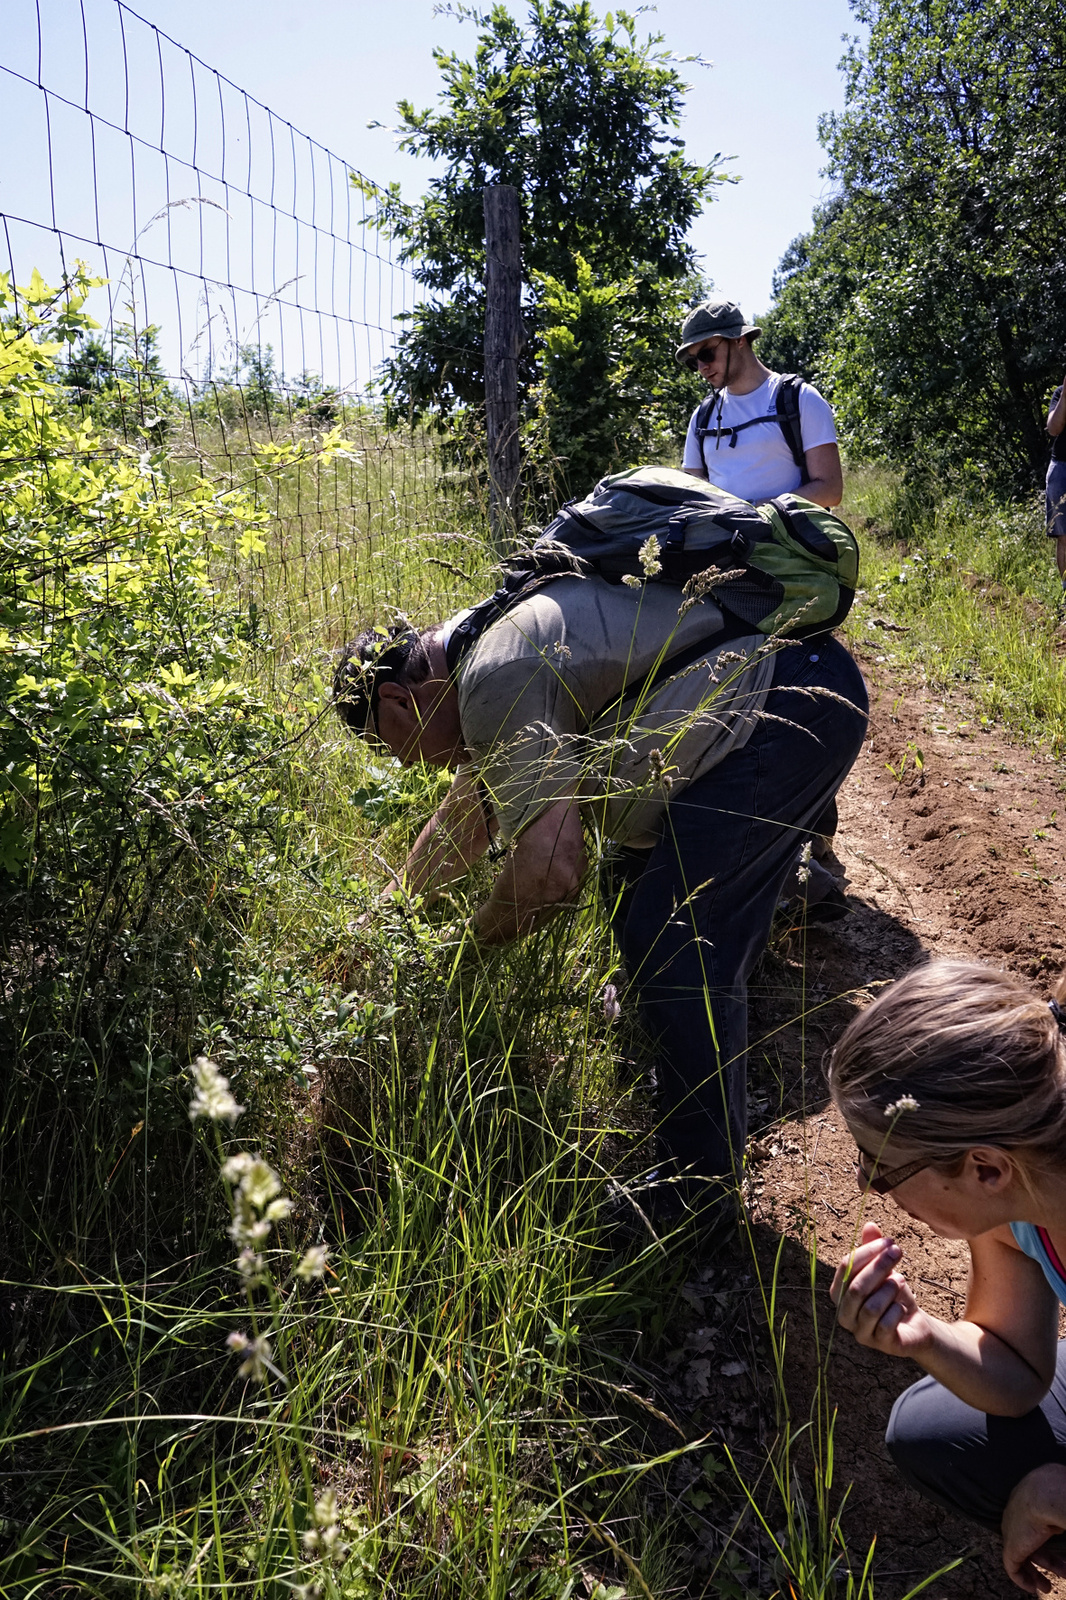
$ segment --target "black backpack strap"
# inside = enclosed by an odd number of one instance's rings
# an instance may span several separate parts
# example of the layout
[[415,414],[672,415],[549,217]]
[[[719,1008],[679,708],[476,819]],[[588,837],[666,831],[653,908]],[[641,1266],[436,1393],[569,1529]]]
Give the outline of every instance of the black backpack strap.
[[776,395],[776,410],[781,429],[794,461],[801,474],[801,484],[809,481],[802,438],[800,411],[800,395],[804,382],[797,374],[783,374]]
[[712,431],[711,420],[718,397],[718,392],[713,390],[701,403],[694,419],[694,432],[702,456],[702,446],[704,438]]
[[560,576],[575,571],[572,565],[568,568],[540,572],[533,567],[513,569],[506,574],[502,585],[495,593],[472,608],[452,630],[445,652],[449,674],[453,677],[465,656],[486,630],[520,603],[530,594],[539,590]]

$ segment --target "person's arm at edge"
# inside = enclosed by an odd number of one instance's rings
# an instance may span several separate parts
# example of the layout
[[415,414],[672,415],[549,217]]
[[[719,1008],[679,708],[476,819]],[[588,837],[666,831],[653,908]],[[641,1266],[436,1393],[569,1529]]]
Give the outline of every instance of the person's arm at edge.
[[575,803],[566,799],[556,802],[521,832],[506,858],[486,900],[473,916],[472,928],[480,944],[495,946],[509,943],[532,931],[537,925],[576,897],[588,867],[579,809]]
[[1031,1593],[1046,1593],[1051,1586],[1036,1568],[1041,1566],[1061,1577],[1066,1575],[1066,1561],[1062,1556],[1043,1549],[1047,1542],[1066,1530],[1066,1466],[1056,1463],[1047,1463],[1031,1471],[1016,1485],[1009,1498],[1001,1523],[1003,1546],[1002,1556],[1004,1568],[1014,1583]]
[[417,838],[398,877],[382,892],[387,895],[402,887],[411,896],[423,895],[430,904],[442,887],[462,877],[485,852],[490,842],[489,828],[473,768],[465,765],[459,769],[445,798]]
[[806,452],[806,463],[809,479],[800,486],[797,493],[827,509],[832,509],[840,504],[843,497],[843,474],[838,445],[834,442],[810,448]]
[[1066,426],[1066,378],[1064,380],[1058,399],[1049,412],[1046,424],[1046,430],[1050,436],[1055,437],[1061,434]]

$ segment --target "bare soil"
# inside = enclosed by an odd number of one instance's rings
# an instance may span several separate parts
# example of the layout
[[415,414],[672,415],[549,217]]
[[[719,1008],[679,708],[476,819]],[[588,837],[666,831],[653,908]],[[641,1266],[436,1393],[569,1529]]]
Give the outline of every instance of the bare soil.
[[[896,1600],[924,1575],[962,1554],[965,1563],[926,1591],[942,1600],[1020,1596],[1001,1567],[998,1540],[923,1501],[898,1478],[882,1442],[892,1401],[921,1374],[916,1366],[861,1349],[843,1332],[835,1336],[827,1289],[837,1262],[853,1244],[859,1220],[853,1146],[825,1095],[820,1059],[851,1015],[889,981],[933,956],[975,956],[1027,976],[1039,991],[1064,965],[1066,887],[1059,859],[1066,836],[1062,766],[1041,750],[1012,742],[1004,730],[984,728],[962,698],[934,694],[918,676],[902,682],[883,659],[862,662],[871,691],[871,734],[841,795],[837,852],[853,914],[827,929],[780,931],[753,992],[751,1025],[753,1100],[768,1126],[754,1144],[749,1194],[761,1274],[768,1279],[780,1246],[780,1309],[788,1311],[787,1374],[793,1422],[805,1421],[821,1360],[837,1412],[834,1479],[838,1490],[852,1482],[844,1523],[849,1551],[860,1558],[877,1535],[877,1593]],[[669,1398],[687,1405],[690,1427],[704,1424],[754,1465],[774,1425],[766,1349],[757,1342],[754,1274],[748,1281],[748,1373],[723,1379],[744,1356],[743,1315],[717,1311],[714,1290],[745,1291],[743,1274],[722,1264],[697,1276],[683,1291],[693,1315],[679,1331]],[[884,1224],[904,1248],[903,1270],[929,1310],[948,1319],[962,1310],[968,1255],[965,1244],[938,1239],[885,1199],[869,1196],[862,1217]],[[750,1517],[737,1538],[754,1569],[748,1584],[769,1595]],[[809,1243],[817,1248],[813,1295]],[[811,1298],[820,1309],[816,1339]],[[1066,1598],[1066,1582],[1051,1592]]]

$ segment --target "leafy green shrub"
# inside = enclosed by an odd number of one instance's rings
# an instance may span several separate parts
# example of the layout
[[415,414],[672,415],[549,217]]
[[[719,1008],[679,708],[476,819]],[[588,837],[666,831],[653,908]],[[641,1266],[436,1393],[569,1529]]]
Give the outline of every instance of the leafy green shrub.
[[672,337],[688,302],[699,298],[698,286],[689,280],[679,285],[652,284],[638,273],[618,282],[598,283],[591,267],[580,255],[575,257],[575,288],[549,275],[535,275],[541,303],[542,375],[531,391],[531,416],[524,441],[527,472],[554,501],[588,491],[602,475],[651,459],[676,459],[680,439],[690,411],[704,394],[704,386],[673,360]]
[[[99,426],[117,431],[128,439],[144,439],[157,446],[164,441],[178,403],[166,380],[158,348],[159,328],[154,324],[141,328],[123,322],[112,327],[109,340],[86,331],[62,366],[62,381],[84,413]],[[86,329],[96,326],[87,322]]]
[[[170,1091],[189,1058],[200,1017],[218,1012],[237,981],[234,952],[255,896],[275,874],[288,837],[279,751],[291,730],[250,691],[253,650],[238,606],[216,594],[211,568],[218,541],[247,555],[260,546],[258,516],[248,498],[199,479],[176,485],[159,461],[100,437],[91,419],[72,412],[54,379],[56,356],[88,326],[81,308],[90,283],[81,269],[57,292],[35,279],[15,300],[8,279],[0,279],[0,694],[5,754],[0,775],[0,942],[7,978],[0,1010],[0,1040],[15,1068],[5,1122],[23,1156],[33,1147],[25,1121],[44,1130],[36,1146],[54,1148],[56,1128],[107,1144],[139,1114],[154,1135],[180,1125],[186,1115]],[[114,1128],[86,1124],[90,1109]]]

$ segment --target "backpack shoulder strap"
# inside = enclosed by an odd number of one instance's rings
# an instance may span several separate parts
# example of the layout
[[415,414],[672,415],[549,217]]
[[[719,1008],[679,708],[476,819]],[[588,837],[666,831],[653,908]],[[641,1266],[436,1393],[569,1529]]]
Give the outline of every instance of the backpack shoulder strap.
[[797,374],[783,374],[778,386],[775,400],[777,415],[786,443],[801,474],[802,483],[809,481],[802,439],[800,412],[800,395],[804,382]]
[[514,568],[506,573],[503,583],[494,594],[473,607],[452,630],[445,653],[449,674],[453,677],[468,652],[487,629],[530,595],[546,586],[560,576],[575,573],[573,563],[567,565],[557,564],[543,570],[532,564]]
[[711,420],[718,397],[717,392],[713,390],[701,403],[694,419],[694,431],[698,446],[702,449],[703,440],[711,430]]

